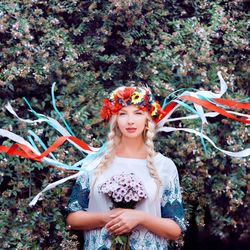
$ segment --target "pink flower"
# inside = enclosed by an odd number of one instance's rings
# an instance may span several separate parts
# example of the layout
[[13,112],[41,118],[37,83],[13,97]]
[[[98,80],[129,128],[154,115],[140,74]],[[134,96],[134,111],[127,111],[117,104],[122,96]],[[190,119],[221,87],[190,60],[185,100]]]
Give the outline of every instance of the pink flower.
[[147,197],[145,190],[141,182],[137,179],[133,173],[126,174],[124,173],[119,174],[121,175],[116,175],[112,177],[102,184],[99,188],[99,192],[109,196],[111,199],[113,203],[114,207],[133,208],[134,208],[137,203],[141,201]]
[[135,201],[139,201],[139,195],[137,193],[133,193],[132,200]]

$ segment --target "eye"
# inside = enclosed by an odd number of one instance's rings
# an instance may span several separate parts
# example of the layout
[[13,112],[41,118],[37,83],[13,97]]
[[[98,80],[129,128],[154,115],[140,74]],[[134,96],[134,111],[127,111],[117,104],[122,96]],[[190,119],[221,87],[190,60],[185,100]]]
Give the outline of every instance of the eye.
[[137,111],[136,114],[140,115],[144,114],[140,111]]
[[117,115],[121,116],[126,114],[122,112]]

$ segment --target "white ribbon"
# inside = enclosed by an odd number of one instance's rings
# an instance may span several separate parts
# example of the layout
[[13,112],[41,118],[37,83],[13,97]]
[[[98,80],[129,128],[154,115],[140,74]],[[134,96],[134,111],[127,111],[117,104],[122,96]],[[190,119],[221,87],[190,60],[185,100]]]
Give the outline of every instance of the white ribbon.
[[[201,118],[197,115],[195,114],[194,115],[184,116],[186,117],[181,117],[169,119],[168,118],[168,122],[176,121],[181,120],[190,119],[194,119]],[[240,116],[248,118],[248,119],[245,120],[250,120],[250,115],[246,114],[244,114],[232,111],[226,111],[229,113]],[[220,113],[214,112],[209,112],[204,114],[206,118],[207,117],[215,117],[219,115],[220,115]],[[249,126],[249,124],[244,124],[247,126]]]
[[163,127],[158,129],[157,128],[157,132],[162,132],[160,131],[167,132],[180,131],[184,131],[190,133],[192,133],[201,137],[201,136],[212,144],[213,146],[214,147],[225,154],[229,155],[230,156],[241,158],[242,157],[246,157],[250,155],[250,149],[248,148],[241,151],[235,152],[228,151],[221,149],[215,145],[215,143],[207,136],[193,129],[183,128],[164,127]]
[[[56,120],[48,116],[46,116],[42,114],[36,113],[40,116],[44,117],[45,118],[40,118],[36,120],[24,119],[19,117],[16,113],[12,107],[10,103],[8,103],[5,107],[8,111],[21,121],[27,123],[36,124],[34,123],[45,122],[49,122],[61,135],[66,136],[71,136],[71,135],[66,128],[65,128]],[[100,149],[98,148],[89,146],[91,150],[87,150],[83,149],[75,143],[69,139],[66,140],[68,141],[81,151],[82,151],[88,154],[92,154],[94,150],[94,152],[96,152]]]
[[89,161],[84,162],[84,163],[81,168],[81,171],[73,175],[69,176],[57,181],[52,183],[48,185],[40,192],[35,196],[29,204],[29,206],[34,206],[37,202],[37,201],[42,199],[43,195],[43,193],[65,182],[71,179],[72,179],[76,178],[82,174],[86,171],[93,171],[99,164],[102,159],[103,155],[103,154],[99,155],[94,159],[92,158],[91,157]]
[[6,137],[16,142],[24,145],[28,147],[36,154],[40,155],[39,151],[36,150],[30,143],[20,136],[17,135],[9,131],[4,129],[0,129],[0,136]]

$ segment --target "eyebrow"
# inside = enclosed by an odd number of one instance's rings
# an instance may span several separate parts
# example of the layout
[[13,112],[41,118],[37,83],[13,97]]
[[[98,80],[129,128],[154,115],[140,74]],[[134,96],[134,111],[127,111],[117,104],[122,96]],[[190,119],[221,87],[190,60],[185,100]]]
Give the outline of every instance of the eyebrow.
[[[142,111],[142,110],[138,108],[139,109],[137,109],[132,112]],[[128,112],[125,110],[120,110],[117,112]]]

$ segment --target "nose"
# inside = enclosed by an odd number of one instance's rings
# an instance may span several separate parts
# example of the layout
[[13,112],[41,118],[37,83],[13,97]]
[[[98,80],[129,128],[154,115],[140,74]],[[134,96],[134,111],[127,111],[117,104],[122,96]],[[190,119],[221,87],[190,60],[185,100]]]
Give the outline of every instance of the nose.
[[128,121],[127,119],[128,124],[134,124],[134,120],[133,115],[128,115]]

